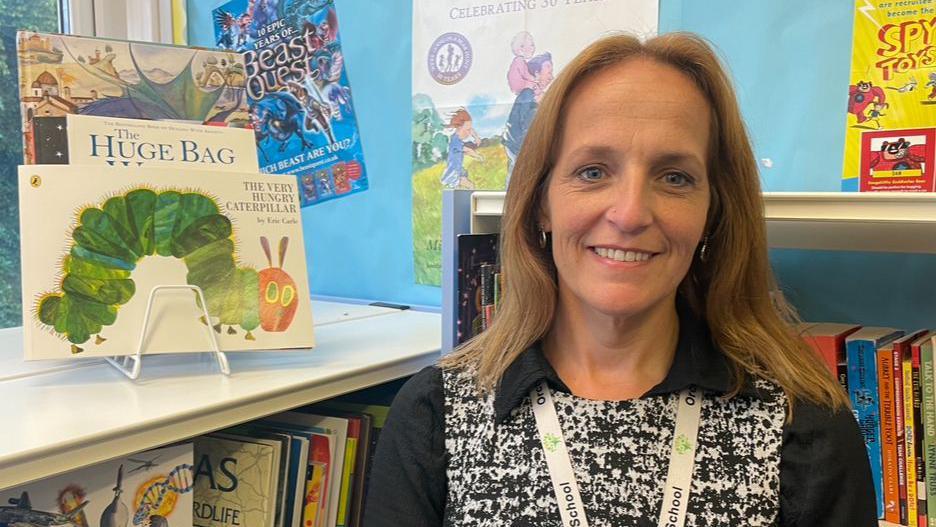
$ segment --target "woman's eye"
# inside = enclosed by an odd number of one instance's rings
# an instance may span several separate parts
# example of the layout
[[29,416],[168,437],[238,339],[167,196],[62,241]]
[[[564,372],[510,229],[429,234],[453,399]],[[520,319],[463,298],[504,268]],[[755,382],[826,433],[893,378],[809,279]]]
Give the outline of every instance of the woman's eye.
[[677,172],[671,172],[664,175],[663,179],[665,183],[671,186],[679,187],[683,187],[692,184],[693,181],[691,177],[683,173]]
[[586,181],[596,181],[601,179],[604,175],[603,170],[599,167],[587,167],[579,171],[578,176],[582,179]]

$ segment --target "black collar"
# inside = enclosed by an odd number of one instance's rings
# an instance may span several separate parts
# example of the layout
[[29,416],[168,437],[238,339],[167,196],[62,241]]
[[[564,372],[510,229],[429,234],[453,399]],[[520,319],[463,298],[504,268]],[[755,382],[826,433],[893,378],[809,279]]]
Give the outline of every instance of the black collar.
[[[707,326],[692,313],[688,307],[679,302],[678,308],[680,327],[677,347],[673,362],[665,378],[641,397],[678,392],[690,386],[695,386],[719,395],[730,393],[734,385],[734,375],[727,357],[712,343]],[[494,406],[497,424],[502,422],[524,399],[535,385],[544,380],[554,388],[568,393],[572,393],[546,359],[538,342],[521,354],[505,371],[495,392]],[[741,394],[757,396],[758,392],[750,380],[746,379],[742,386]]]

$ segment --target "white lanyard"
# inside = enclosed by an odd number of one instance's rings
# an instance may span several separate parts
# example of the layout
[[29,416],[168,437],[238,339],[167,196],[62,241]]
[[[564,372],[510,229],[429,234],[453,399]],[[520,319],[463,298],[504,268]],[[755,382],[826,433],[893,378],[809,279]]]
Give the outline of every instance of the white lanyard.
[[[701,409],[701,391],[697,388],[690,388],[680,393],[670,460],[658,523],[658,527],[680,527],[684,526],[692,476]],[[586,515],[551,394],[545,382],[541,382],[531,392],[533,411],[553,487],[559,506],[563,527],[588,527]]]

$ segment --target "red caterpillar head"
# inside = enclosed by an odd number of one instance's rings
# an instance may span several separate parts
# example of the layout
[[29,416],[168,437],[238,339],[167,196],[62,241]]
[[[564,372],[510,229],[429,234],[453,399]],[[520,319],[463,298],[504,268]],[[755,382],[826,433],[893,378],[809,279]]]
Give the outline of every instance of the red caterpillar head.
[[298,306],[296,283],[290,275],[282,270],[285,254],[288,244],[288,237],[284,237],[280,240],[279,249],[279,267],[273,267],[270,247],[266,236],[261,236],[260,241],[268,260],[269,267],[259,271],[259,281],[260,321],[262,329],[268,332],[281,332],[286,330],[290,325]]

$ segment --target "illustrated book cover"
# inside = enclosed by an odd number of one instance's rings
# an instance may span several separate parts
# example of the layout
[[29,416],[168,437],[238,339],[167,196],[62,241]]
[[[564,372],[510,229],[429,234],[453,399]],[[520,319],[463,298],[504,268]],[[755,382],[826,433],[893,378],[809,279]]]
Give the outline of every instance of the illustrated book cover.
[[187,526],[193,523],[193,447],[190,442],[126,456],[75,470],[22,486],[0,491],[0,525],[36,526],[55,525],[82,527],[124,527]]
[[61,117],[72,114],[158,120],[184,121],[190,123],[240,127],[250,127],[249,109],[245,92],[245,66],[243,57],[236,52],[147,43],[21,31],[16,34],[25,165],[36,163],[33,122],[35,117]]
[[856,0],[854,4],[854,23],[850,75],[847,88],[846,123],[842,191],[912,191],[933,192],[936,188],[933,165],[936,158],[936,71],[933,67],[936,56],[936,34],[932,30],[936,15],[936,0],[923,0],[898,8],[887,2],[870,2]]
[[194,525],[200,527],[276,526],[278,506],[278,476],[282,452],[277,442],[250,441],[208,435],[195,438]]
[[257,144],[259,161],[263,172],[294,175],[298,180],[302,207],[367,190],[368,184],[360,137],[340,41],[338,20],[333,0],[232,0],[213,10],[217,46],[243,52],[246,74],[246,87]]
[[95,167],[68,165],[21,165],[19,182],[25,359],[123,355],[135,353],[141,335],[148,297],[153,288],[162,285],[192,285],[202,289],[210,318],[206,321],[196,293],[186,289],[165,291],[155,297],[144,344],[145,353],[210,351],[209,324],[223,351],[308,348],[314,345],[311,305],[295,179],[276,175],[136,167]]
[[164,167],[186,167],[194,169],[254,172],[259,171],[252,129],[208,126],[171,121],[160,121],[70,114],[62,117],[34,117],[33,135],[35,157],[38,164],[59,164]]

